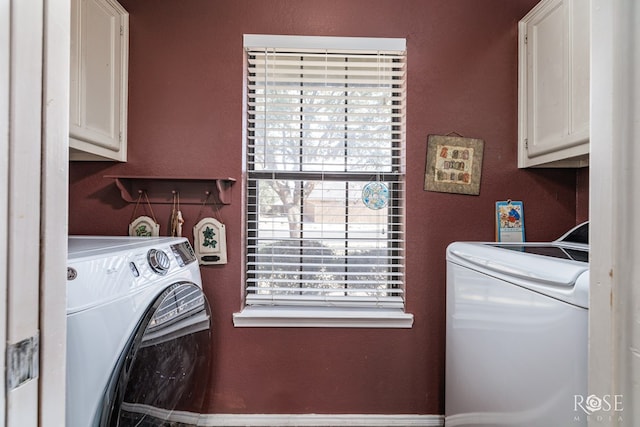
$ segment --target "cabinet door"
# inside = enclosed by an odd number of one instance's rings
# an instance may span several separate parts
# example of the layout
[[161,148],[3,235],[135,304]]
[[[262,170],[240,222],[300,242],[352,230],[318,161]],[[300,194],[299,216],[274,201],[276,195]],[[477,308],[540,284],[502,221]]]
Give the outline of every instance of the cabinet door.
[[570,108],[571,114],[569,122],[569,130],[576,142],[585,141],[589,139],[590,95],[590,15],[589,5],[581,1],[571,1],[571,26],[570,30],[571,38],[570,59],[569,66],[571,71],[570,90]]
[[539,166],[554,167],[576,167],[588,165],[589,115],[589,8],[582,2],[571,0],[543,0],[519,23],[519,167]]
[[126,160],[126,108],[127,94],[128,40],[127,35],[128,15],[117,2],[110,0],[72,0],[70,116],[70,134],[71,158],[82,158],[78,151],[109,159]]
[[564,0],[557,1],[534,19],[527,23],[527,83],[528,103],[527,150],[530,157],[542,154],[556,149],[565,142],[568,131],[568,94],[566,89],[569,83],[568,74],[568,52],[566,22],[566,5]]

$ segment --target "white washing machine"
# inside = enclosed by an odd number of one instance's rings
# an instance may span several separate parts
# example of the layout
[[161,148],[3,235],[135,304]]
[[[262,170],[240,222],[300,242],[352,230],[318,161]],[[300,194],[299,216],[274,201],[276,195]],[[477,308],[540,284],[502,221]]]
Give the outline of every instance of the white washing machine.
[[560,239],[550,243],[452,243],[447,250],[447,300],[446,331],[445,426],[516,426],[520,427],[587,426],[587,415],[575,404],[587,396],[587,358],[589,269],[588,264],[588,224],[584,223],[572,230]]
[[67,368],[66,401],[67,427],[160,425],[180,414],[200,414],[207,387],[208,389],[211,327],[209,305],[203,292],[199,266],[191,246],[185,238],[75,237],[69,237],[67,296]]

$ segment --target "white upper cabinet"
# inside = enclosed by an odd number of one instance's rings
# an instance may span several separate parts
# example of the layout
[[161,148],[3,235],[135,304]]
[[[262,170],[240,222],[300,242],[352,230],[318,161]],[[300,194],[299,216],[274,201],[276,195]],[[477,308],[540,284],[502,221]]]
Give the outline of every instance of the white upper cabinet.
[[518,166],[522,168],[534,166],[545,167],[579,167],[588,165],[589,141],[589,42],[590,12],[589,3],[582,0],[543,0],[519,22],[519,91]]
[[127,161],[127,96],[128,74],[128,14],[116,0],[71,0],[71,66],[70,105],[70,160],[106,160]]

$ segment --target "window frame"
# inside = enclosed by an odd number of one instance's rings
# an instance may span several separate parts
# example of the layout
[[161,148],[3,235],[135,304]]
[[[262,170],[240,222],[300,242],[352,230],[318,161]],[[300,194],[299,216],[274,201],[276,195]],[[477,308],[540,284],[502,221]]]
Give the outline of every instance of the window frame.
[[[255,305],[247,304],[248,284],[248,268],[250,252],[248,246],[252,237],[250,233],[255,230],[249,228],[248,223],[258,211],[248,209],[251,201],[257,206],[257,193],[253,194],[248,185],[249,179],[249,126],[245,124],[243,128],[243,166],[244,171],[243,210],[243,277],[242,281],[243,309],[233,315],[234,326],[239,327],[367,327],[390,328],[411,328],[413,323],[413,315],[406,312],[406,301],[403,297],[401,305],[377,307],[373,303],[358,307],[351,306],[347,307],[304,305]],[[400,39],[337,37],[290,36],[257,35],[244,35],[245,57],[245,72],[243,86],[245,100],[249,99],[247,60],[247,47],[256,46],[265,46],[275,48],[344,50],[345,48],[370,50],[397,50],[401,45],[403,52],[406,48],[406,40]],[[302,172],[282,172],[294,179],[309,180],[311,174]],[[246,124],[250,114],[248,101],[243,102],[244,119]],[[405,186],[405,177],[387,173],[399,182],[399,186]],[[364,174],[343,172],[347,184],[349,176],[361,178]],[[372,172],[368,177],[384,178],[385,172]],[[253,171],[252,179],[258,181],[259,171]],[[406,221],[403,217],[399,225],[404,228]],[[398,206],[390,205],[390,211],[397,210]],[[403,278],[402,293],[406,285]],[[404,145],[404,136],[399,144]],[[404,269],[404,260],[399,268]],[[266,177],[272,172],[265,172]]]

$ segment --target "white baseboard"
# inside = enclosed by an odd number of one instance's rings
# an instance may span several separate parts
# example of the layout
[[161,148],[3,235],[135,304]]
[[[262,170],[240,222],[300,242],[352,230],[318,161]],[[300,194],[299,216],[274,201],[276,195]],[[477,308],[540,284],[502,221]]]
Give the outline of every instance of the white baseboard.
[[410,414],[388,415],[364,414],[198,414],[189,412],[177,411],[168,412],[161,409],[139,404],[131,404],[123,403],[122,409],[134,413],[139,413],[169,421],[181,423],[191,426],[206,427],[278,427],[299,426],[328,427],[351,426],[370,427],[443,427],[445,415],[418,415]]
[[389,427],[393,426],[404,427],[416,426],[425,427],[442,427],[444,423],[444,415],[382,415],[360,414],[211,414],[201,416],[198,422],[198,426],[207,427],[226,427],[245,426],[276,427],[293,426],[334,427],[343,426],[380,427]]

